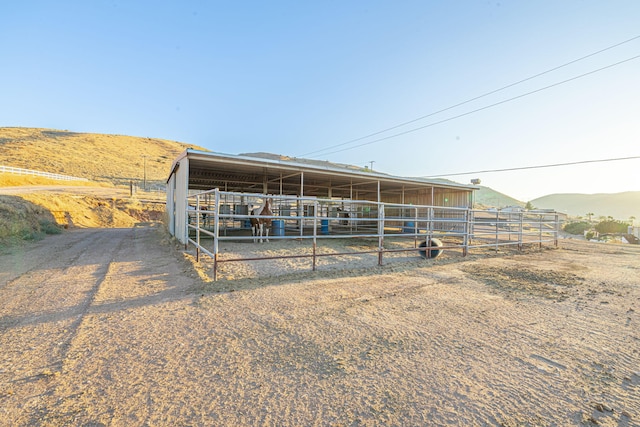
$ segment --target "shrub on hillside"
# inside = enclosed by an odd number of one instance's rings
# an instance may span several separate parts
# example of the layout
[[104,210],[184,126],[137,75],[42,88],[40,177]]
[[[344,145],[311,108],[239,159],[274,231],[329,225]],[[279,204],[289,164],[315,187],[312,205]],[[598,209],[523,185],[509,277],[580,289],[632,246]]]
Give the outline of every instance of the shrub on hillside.
[[53,221],[48,220],[44,219],[46,220],[40,220],[39,223],[40,227],[40,232],[41,232],[48,235],[61,234],[62,232],[62,227],[55,222]]
[[624,222],[616,220],[610,220],[601,221],[600,223],[596,224],[595,228],[598,233],[626,233],[628,229],[628,224]]
[[41,239],[48,234],[58,234],[62,231],[56,222],[50,211],[43,207],[32,203],[20,197],[14,196],[0,196],[0,247],[10,245],[14,242],[22,240],[28,241]]
[[590,229],[591,227],[590,223],[589,223],[585,221],[581,221],[579,222],[575,222],[569,223],[564,226],[564,231],[570,234],[577,235],[583,235],[585,231]]

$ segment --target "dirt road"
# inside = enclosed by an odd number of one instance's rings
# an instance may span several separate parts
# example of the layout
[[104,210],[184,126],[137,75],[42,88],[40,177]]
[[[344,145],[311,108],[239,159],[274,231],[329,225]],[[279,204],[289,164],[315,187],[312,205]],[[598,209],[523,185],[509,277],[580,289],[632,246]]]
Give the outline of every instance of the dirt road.
[[235,426],[240,425],[295,426],[457,425],[524,426],[571,425],[640,426],[640,247],[563,241],[560,249],[470,257],[458,262],[409,262],[389,268],[374,268],[351,277],[328,272],[263,280],[244,280],[213,284],[202,283],[184,257],[155,228],[91,229],[69,231],[0,257],[0,426]]
[[[65,383],[60,380],[74,358],[80,357],[78,347],[94,319],[116,319],[127,310],[141,310],[167,300],[176,301],[185,296],[185,287],[190,283],[175,258],[167,258],[170,248],[160,245],[157,233],[151,228],[77,230],[39,242],[26,248],[16,248],[14,253],[0,257],[0,328],[1,332],[0,379],[1,388],[0,425],[40,425],[50,419],[46,414],[60,403],[58,393]],[[104,344],[105,349],[120,342],[107,340]],[[82,379],[82,384],[91,383],[90,378]]]
[[4,187],[0,187],[0,194],[9,195],[17,195],[37,193],[47,192],[52,193],[63,193],[83,195],[90,195],[100,197],[119,197],[121,198],[129,196],[129,191],[123,188],[88,186],[67,186],[61,185],[57,186],[47,185],[42,185],[38,186],[26,186]]

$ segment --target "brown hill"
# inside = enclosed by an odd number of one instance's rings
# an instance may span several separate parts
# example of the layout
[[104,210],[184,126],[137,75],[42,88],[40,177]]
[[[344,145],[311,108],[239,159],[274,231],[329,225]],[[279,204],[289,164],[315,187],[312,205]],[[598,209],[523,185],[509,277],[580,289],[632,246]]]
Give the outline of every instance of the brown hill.
[[[242,153],[238,155],[243,156],[254,157],[258,158],[281,161],[286,161],[300,163],[315,166],[334,168],[343,168],[352,171],[370,172],[368,168],[348,164],[331,162],[327,161],[294,157],[283,155],[264,152],[254,152],[252,153]],[[379,174],[384,172],[374,171]]]
[[570,193],[568,194],[556,194],[548,195],[531,201],[536,207],[552,209],[566,213],[572,216],[578,216],[587,217],[590,212],[593,218],[597,219],[610,216],[618,220],[624,221],[629,220],[632,216],[637,221],[640,216],[640,191],[631,191],[619,193],[581,194]]
[[151,138],[75,132],[47,129],[10,127],[0,128],[0,165],[30,169],[79,177],[98,182],[108,182],[118,185],[127,184],[131,181],[142,183],[146,172],[148,186],[158,186],[163,184],[169,173],[170,166],[177,155],[187,148],[208,151],[200,147],[173,141]]

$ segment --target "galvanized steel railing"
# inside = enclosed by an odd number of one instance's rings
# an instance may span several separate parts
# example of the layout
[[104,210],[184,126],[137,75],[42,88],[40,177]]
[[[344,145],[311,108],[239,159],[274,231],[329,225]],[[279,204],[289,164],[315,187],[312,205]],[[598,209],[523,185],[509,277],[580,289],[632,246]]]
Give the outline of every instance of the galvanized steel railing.
[[[196,247],[196,257],[199,261],[201,251],[213,259],[213,277],[217,279],[217,263],[228,262],[312,257],[312,270],[316,269],[317,257],[374,253],[378,253],[378,264],[382,265],[384,253],[410,251],[417,251],[429,258],[431,251],[424,248],[434,246],[433,239],[445,240],[437,249],[459,249],[465,257],[471,249],[491,247],[516,246],[521,250],[523,245],[551,243],[557,246],[560,227],[558,214],[554,212],[537,211],[482,210],[467,208],[383,203],[360,200],[343,200],[306,197],[227,192],[216,189],[189,195],[187,202],[187,241]],[[263,218],[271,219],[273,232],[267,237],[274,240],[303,239],[312,240],[312,255],[289,255],[285,256],[223,259],[219,256],[219,243],[225,241],[256,240],[245,231],[250,228],[251,208],[263,203],[265,199],[270,199],[272,215]],[[377,246],[368,251],[324,254],[317,252],[317,240],[337,238],[360,238],[377,239]],[[384,240],[391,237],[413,239],[415,243],[413,248],[385,249]],[[424,242],[421,248],[417,242]]]

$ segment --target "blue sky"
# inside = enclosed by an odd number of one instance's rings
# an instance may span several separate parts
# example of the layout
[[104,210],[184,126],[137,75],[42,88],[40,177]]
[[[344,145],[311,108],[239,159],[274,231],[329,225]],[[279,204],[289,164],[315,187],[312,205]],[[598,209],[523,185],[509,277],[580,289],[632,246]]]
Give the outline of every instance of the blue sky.
[[[370,166],[376,170],[402,176],[428,176],[599,159],[640,156],[640,57],[640,38],[523,83],[373,137],[326,149],[440,111],[640,35],[640,2],[635,0],[403,1],[63,1],[14,1],[0,4],[0,126],[21,126],[172,139],[231,154],[260,151]],[[473,174],[450,177],[461,183],[479,177],[484,184],[524,201],[550,193],[640,191],[640,159],[511,172]],[[576,77],[625,60],[629,61],[580,78]],[[389,136],[423,127],[400,136]]]

